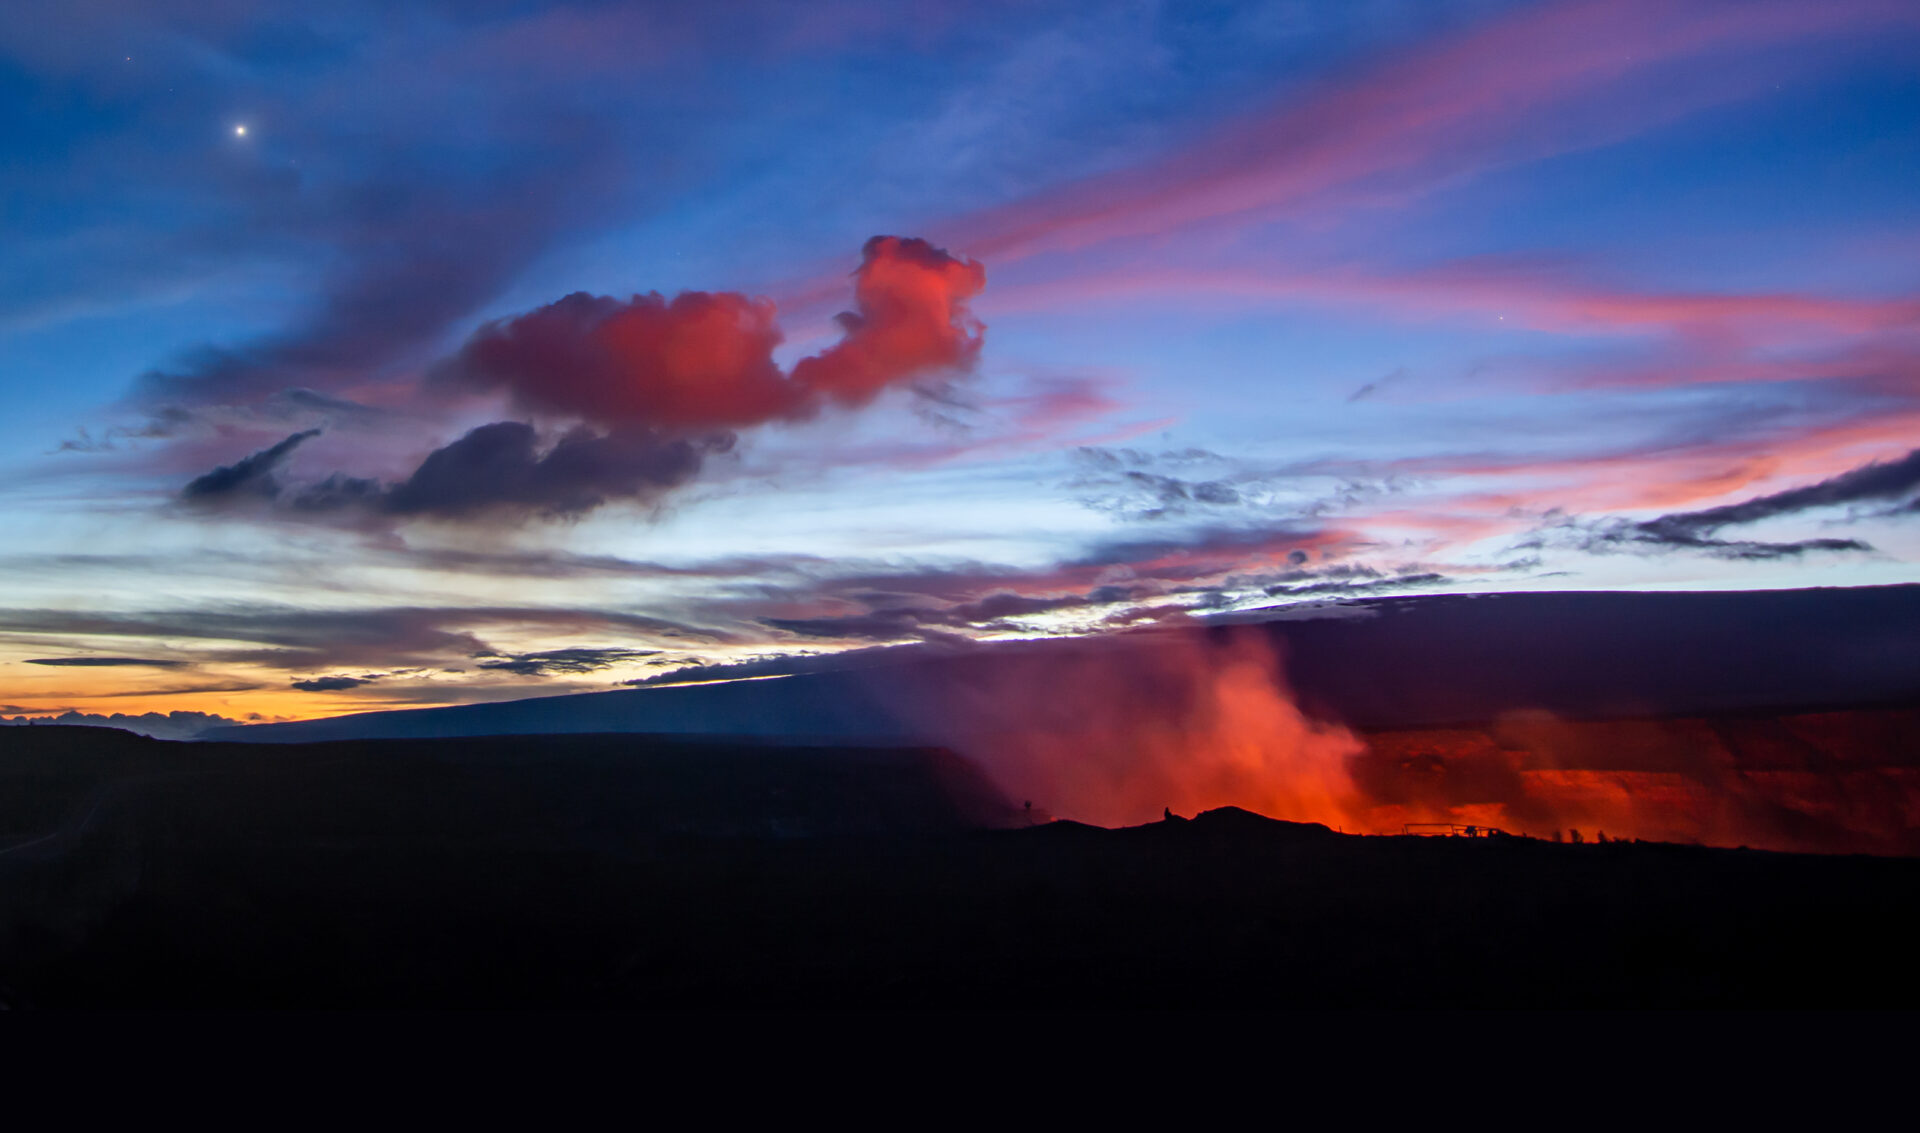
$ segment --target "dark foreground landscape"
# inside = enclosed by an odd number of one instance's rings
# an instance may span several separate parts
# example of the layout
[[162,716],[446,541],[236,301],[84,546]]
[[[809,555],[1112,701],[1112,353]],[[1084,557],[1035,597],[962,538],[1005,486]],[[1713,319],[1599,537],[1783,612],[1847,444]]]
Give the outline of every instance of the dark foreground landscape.
[[37,727],[0,736],[0,994],[11,1007],[712,1007],[1845,1006],[1920,1006],[1920,970],[1911,961],[1920,860],[1795,854],[1650,843],[1562,844],[1525,838],[1358,837],[1228,809],[1118,831],[1053,821],[1008,804],[962,760],[936,749],[805,748],[625,735],[360,741],[310,745],[170,744],[101,729]]

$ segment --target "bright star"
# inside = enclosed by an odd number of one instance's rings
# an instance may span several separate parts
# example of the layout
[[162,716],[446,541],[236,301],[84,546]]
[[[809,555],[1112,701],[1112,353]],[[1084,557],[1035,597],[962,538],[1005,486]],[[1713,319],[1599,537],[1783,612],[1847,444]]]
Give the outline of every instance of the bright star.
[[234,128],[234,132],[236,136],[243,137],[247,134],[247,127],[244,125],[236,125]]

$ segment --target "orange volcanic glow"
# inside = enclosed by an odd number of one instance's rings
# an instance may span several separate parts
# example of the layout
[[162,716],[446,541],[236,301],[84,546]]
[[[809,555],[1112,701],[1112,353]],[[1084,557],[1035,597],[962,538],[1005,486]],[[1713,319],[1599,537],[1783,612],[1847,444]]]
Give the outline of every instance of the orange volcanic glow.
[[1802,851],[1920,853],[1920,766],[1909,765],[1920,744],[1920,711],[1861,710],[1810,714],[1569,721],[1543,713],[1513,713],[1487,726],[1381,732],[1367,736],[1367,752],[1349,764],[1357,790],[1368,799],[1368,819],[1377,830],[1404,822],[1440,821],[1483,824],[1544,838],[1577,830],[1595,836]]
[[1363,735],[1307,715],[1293,700],[1273,640],[1255,626],[1156,633],[954,669],[928,700],[938,707],[928,729],[981,764],[1016,800],[1029,799],[1060,817],[1120,826],[1232,804],[1278,818],[1368,833],[1400,833],[1403,823],[1444,822],[1487,826],[1534,837],[1581,835],[1802,851],[1920,854],[1920,710],[1871,710],[1817,714],[1566,721],[1541,712],[1511,713],[1487,725],[1384,731]]

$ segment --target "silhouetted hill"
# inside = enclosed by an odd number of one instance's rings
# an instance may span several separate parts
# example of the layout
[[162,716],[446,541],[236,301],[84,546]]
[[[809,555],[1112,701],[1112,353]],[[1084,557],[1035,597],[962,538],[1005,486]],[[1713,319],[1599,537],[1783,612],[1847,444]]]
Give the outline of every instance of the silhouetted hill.
[[88,795],[110,789],[113,811],[125,819],[266,840],[372,837],[559,840],[582,837],[603,842],[683,834],[791,837],[948,831],[1007,825],[1014,811],[991,783],[957,755],[937,749],[815,747],[623,734],[354,741],[305,745],[187,744],[152,740],[108,729],[38,727],[0,736],[0,839],[30,837],[53,830]]
[[0,847],[0,1001],[11,1007],[663,1007],[1920,1006],[1920,972],[1908,955],[1920,899],[1920,861],[1855,857],[1814,857],[1657,844],[1562,845],[1526,839],[1359,837],[1228,808],[1117,831],[1066,823],[989,831],[971,815],[979,785],[939,753],[776,749],[608,736],[276,746],[164,744],[95,732],[0,750],[0,794],[21,794],[49,770],[89,782],[50,827],[19,829]]
[[[1575,719],[1920,704],[1920,585],[1792,591],[1531,593],[1384,598],[1346,603],[1328,617],[1287,617],[1258,623],[1284,653],[1288,675],[1304,708],[1364,730],[1489,723],[1507,711],[1543,710]],[[945,711],[941,697],[1014,657],[1070,657],[1088,649],[1154,649],[1156,637],[1150,632],[1105,639],[1007,643],[842,671],[800,673],[775,679],[647,688],[456,707],[388,712],[208,732],[206,737],[277,743],[375,737],[624,732],[789,737],[899,744],[927,742],[925,721]]]

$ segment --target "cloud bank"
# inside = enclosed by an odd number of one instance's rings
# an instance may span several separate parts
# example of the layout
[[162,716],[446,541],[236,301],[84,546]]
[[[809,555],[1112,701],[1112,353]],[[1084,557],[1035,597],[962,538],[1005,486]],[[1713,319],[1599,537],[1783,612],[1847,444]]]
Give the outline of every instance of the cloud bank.
[[972,368],[982,346],[984,328],[967,306],[986,284],[984,268],[913,237],[877,236],[867,241],[854,280],[855,308],[840,315],[841,341],[782,372],[772,355],[782,339],[772,302],[735,293],[684,292],[669,300],[655,292],[622,301],[578,292],[520,316],[488,323],[434,370],[426,388],[439,393],[506,394],[513,406],[535,417],[571,421],[553,436],[522,420],[484,424],[428,455],[406,479],[394,483],[338,473],[304,486],[289,486],[278,473],[295,450],[320,432],[311,428],[189,482],[181,501],[204,509],[266,504],[285,514],[467,520],[577,516],[613,501],[650,502],[697,477],[707,456],[733,448],[736,429],[809,418],[829,407],[859,409],[889,388],[918,378]]

